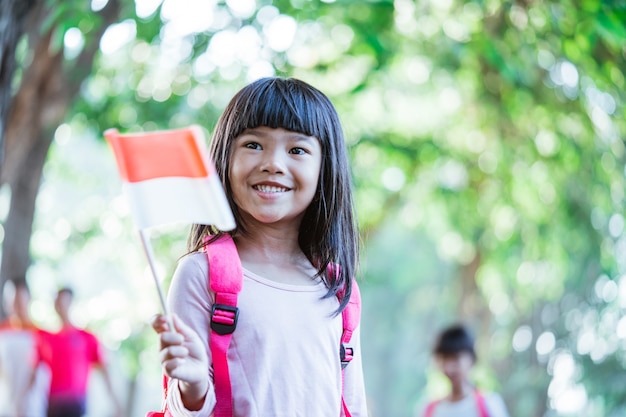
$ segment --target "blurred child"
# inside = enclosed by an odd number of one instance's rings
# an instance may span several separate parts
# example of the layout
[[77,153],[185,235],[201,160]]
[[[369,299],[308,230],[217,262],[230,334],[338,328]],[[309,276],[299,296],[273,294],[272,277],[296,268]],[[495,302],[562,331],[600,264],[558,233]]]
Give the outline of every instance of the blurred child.
[[28,311],[31,298],[26,282],[22,279],[15,282],[10,281],[6,283],[4,288],[5,304],[7,308],[8,318],[0,324],[0,417],[45,417],[46,411],[49,379],[49,373],[46,367],[36,365],[37,352],[40,346],[42,333],[32,322]]
[[496,393],[484,393],[474,386],[469,377],[470,371],[477,360],[474,345],[474,339],[468,330],[463,325],[457,324],[449,327],[442,331],[437,338],[433,353],[438,368],[446,377],[450,383],[450,392],[446,397],[429,403],[423,413],[423,417],[508,417],[508,413],[500,395]]

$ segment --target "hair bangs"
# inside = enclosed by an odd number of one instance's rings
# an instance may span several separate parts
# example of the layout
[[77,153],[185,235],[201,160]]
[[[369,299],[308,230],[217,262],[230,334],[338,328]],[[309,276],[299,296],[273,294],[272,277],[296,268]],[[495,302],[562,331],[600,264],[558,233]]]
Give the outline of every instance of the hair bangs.
[[233,132],[235,137],[247,129],[251,129],[263,126],[271,128],[279,128],[316,137],[320,140],[322,132],[320,127],[324,122],[320,120],[321,114],[317,110],[322,104],[314,91],[305,90],[299,85],[295,85],[294,80],[287,80],[277,79],[267,83],[252,84],[246,96],[240,98],[246,102],[237,116],[238,128]]
[[439,336],[434,349],[435,354],[443,354],[441,355],[456,354],[462,352],[468,352],[475,358],[476,356],[474,348],[474,339],[467,328],[461,325],[453,325],[442,332]]
[[465,340],[447,340],[442,343],[436,347],[435,352],[439,354],[453,354],[465,351],[469,352],[473,352],[473,346]]

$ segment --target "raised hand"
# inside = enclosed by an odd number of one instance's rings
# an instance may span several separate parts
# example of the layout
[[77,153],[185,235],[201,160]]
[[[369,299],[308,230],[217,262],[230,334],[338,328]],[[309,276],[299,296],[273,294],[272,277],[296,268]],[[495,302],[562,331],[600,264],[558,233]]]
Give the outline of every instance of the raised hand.
[[178,379],[183,403],[187,409],[192,410],[201,408],[209,386],[209,365],[205,345],[200,339],[196,332],[180,320],[175,314],[172,318],[176,332],[170,331],[166,317],[162,315],[156,315],[152,322],[152,326],[159,335],[160,343],[160,359],[164,373],[169,377]]

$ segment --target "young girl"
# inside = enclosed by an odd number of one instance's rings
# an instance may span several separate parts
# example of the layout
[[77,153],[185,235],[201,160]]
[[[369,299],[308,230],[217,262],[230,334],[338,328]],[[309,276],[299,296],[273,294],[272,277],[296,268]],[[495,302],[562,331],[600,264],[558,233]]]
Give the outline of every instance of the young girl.
[[[367,416],[358,327],[353,336],[354,358],[342,373],[339,348],[342,331],[342,310],[348,303],[358,259],[358,238],[353,209],[350,173],[344,137],[336,111],[326,95],[298,79],[265,78],[246,86],[234,96],[218,122],[209,149],[238,225],[232,234],[243,268],[243,287],[239,297],[239,320],[228,351],[234,417],[343,416],[342,393],[351,417]],[[174,275],[168,297],[177,332],[170,332],[163,316],[157,316],[152,325],[160,335],[160,357],[165,374],[170,377],[166,405],[173,416],[210,416],[216,404],[211,355],[208,345],[210,334],[210,314],[214,296],[207,284],[208,268],[207,256],[201,252],[209,237],[220,233],[209,225],[194,225],[189,236],[189,254],[181,259]]]

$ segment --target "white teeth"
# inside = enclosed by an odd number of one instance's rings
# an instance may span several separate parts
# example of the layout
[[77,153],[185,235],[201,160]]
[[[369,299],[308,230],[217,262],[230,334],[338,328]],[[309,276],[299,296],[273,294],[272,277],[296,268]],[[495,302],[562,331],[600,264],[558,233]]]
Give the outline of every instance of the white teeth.
[[282,187],[271,186],[265,185],[259,185],[255,187],[255,188],[260,191],[266,193],[274,193],[283,192],[287,191],[287,189]]

